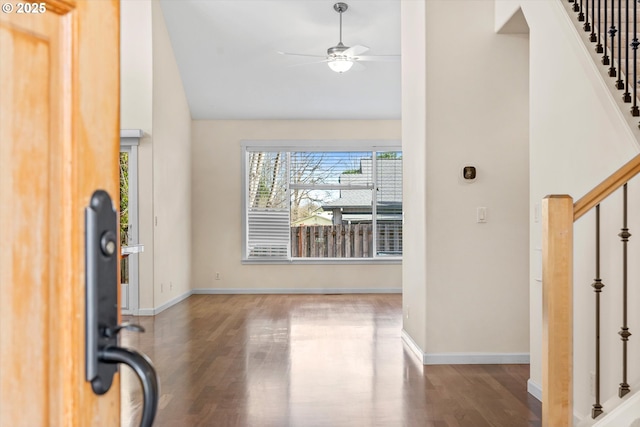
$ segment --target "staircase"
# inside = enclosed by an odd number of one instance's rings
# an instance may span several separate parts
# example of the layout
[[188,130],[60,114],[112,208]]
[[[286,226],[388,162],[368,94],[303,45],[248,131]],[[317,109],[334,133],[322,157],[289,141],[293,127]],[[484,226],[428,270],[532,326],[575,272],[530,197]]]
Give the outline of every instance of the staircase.
[[[640,427],[640,349],[634,339],[640,326],[637,299],[640,292],[636,251],[630,258],[627,252],[637,245],[632,237],[640,225],[640,214],[636,201],[640,192],[640,179],[634,179],[640,172],[640,156],[637,156],[575,203],[569,196],[548,196],[543,205],[543,309],[544,313],[543,376],[543,426],[554,427],[576,426],[619,427]],[[617,99],[631,126],[637,128],[640,115],[638,92],[640,73],[640,3],[636,0],[561,0],[582,34],[582,38],[595,60],[607,85]],[[588,239],[594,242],[594,277],[590,290],[594,312],[589,322],[593,322],[592,353],[584,354],[584,347],[575,347],[572,307],[589,289],[575,278],[573,256],[585,251],[575,250],[573,232],[578,220],[595,222],[595,236]],[[576,419],[572,404],[576,382],[590,383],[593,402],[588,418]],[[578,357],[591,362],[589,381],[576,381],[573,366]],[[610,243],[616,234],[620,247]],[[617,230],[608,227],[619,219]],[[611,265],[619,266],[618,271],[610,272]],[[601,207],[605,218],[601,222]],[[590,217],[580,219],[588,212]]]
[[[634,201],[640,194],[640,181],[634,178],[640,173],[640,154],[576,202],[568,195],[548,195],[543,202],[543,331],[543,427],[566,427],[573,425],[574,365],[576,360],[592,357],[583,350],[573,346],[583,338],[574,334],[574,301],[580,301],[589,289],[579,280],[575,280],[573,256],[582,252],[574,248],[574,229],[578,229],[578,222],[594,221],[594,278],[591,284],[594,297],[594,323],[593,338],[594,360],[591,373],[591,393],[594,397],[590,419],[578,420],[577,426],[628,427],[640,422],[640,388],[638,372],[640,351],[635,345],[629,345],[640,320],[635,302],[640,292],[638,285],[637,251],[630,253],[631,230],[640,225],[637,220],[640,216]],[[621,227],[617,231],[611,227],[619,217]],[[621,250],[614,247],[617,239],[621,244]]]
[[[603,405],[605,411],[603,415],[595,420],[586,420],[578,424],[578,427],[640,427],[640,416],[638,412],[640,407],[640,392],[636,392],[621,402],[615,396]],[[638,390],[639,383],[634,389]]]
[[640,73],[640,53],[638,49],[640,45],[640,6],[636,0],[564,0],[573,12],[574,18],[580,23],[585,34],[584,40],[600,57],[600,62],[610,79],[610,85],[617,90],[622,101],[628,105],[629,113],[634,117],[640,117],[640,110],[638,96],[638,92]]

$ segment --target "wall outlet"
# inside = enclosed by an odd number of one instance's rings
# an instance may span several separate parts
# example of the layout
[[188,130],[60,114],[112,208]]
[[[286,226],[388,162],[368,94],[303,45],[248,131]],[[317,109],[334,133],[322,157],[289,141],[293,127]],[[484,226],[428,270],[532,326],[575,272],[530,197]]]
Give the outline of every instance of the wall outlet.
[[170,282],[170,290],[174,289],[173,288],[172,282]]
[[161,289],[160,290],[162,294],[163,292],[163,283],[161,283]]
[[215,280],[221,280],[221,274],[220,272],[216,272],[215,275]]
[[407,320],[408,319],[410,318],[410,307],[407,305],[405,312],[405,316]]

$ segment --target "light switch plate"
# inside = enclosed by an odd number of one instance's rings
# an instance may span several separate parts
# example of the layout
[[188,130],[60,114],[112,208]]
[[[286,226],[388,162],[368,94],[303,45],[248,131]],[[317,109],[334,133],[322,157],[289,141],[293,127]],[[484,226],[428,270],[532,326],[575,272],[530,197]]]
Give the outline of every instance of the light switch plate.
[[485,207],[478,207],[477,210],[477,223],[486,223],[487,221],[487,208]]

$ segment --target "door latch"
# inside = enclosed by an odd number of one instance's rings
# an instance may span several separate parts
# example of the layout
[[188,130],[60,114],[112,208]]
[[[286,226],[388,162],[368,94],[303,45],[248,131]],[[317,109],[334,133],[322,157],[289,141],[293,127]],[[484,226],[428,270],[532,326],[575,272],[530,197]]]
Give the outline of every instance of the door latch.
[[159,394],[157,375],[152,363],[144,354],[119,346],[119,332],[123,329],[139,332],[145,332],[141,326],[127,323],[118,324],[118,263],[120,259],[118,251],[117,213],[108,192],[97,190],[92,196],[89,206],[85,209],[86,237],[85,241],[86,273],[86,380],[91,382],[93,391],[100,396],[110,389],[119,363],[124,363],[130,366],[138,376],[143,388],[144,405],[141,426],[148,427],[152,425],[157,409]]

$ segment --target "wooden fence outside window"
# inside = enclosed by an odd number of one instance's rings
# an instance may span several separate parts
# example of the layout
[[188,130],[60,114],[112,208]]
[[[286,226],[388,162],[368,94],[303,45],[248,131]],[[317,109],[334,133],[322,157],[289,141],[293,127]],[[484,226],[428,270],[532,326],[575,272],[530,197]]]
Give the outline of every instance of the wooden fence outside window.
[[[342,224],[323,226],[319,225],[291,227],[291,257],[296,258],[372,258],[375,250],[373,243],[373,224]],[[398,224],[378,224],[377,245],[379,249],[378,254],[402,255],[402,226]]]

